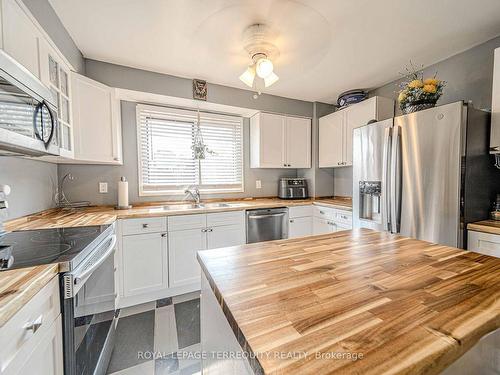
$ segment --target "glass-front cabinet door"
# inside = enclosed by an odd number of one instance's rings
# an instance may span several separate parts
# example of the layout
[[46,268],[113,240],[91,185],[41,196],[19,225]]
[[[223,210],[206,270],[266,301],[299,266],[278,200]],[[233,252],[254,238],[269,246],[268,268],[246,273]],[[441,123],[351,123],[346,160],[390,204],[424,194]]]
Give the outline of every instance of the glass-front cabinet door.
[[42,82],[49,87],[57,101],[58,110],[57,114],[59,126],[59,134],[60,156],[66,158],[74,158],[74,146],[71,107],[69,68],[58,56],[58,54],[44,41],[40,46],[40,69]]

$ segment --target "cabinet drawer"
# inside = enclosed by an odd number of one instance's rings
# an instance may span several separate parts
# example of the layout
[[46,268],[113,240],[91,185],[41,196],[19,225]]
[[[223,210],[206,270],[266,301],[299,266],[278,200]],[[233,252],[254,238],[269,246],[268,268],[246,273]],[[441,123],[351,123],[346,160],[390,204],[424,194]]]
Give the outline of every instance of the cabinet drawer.
[[129,219],[123,220],[122,225],[122,231],[123,235],[143,234],[147,233],[166,232],[166,218],[156,218],[147,218]]
[[320,218],[324,219],[335,220],[336,218],[336,210],[331,208],[319,206],[314,206],[313,208],[314,216]]
[[[9,320],[0,330],[0,373],[16,373],[15,369],[20,367],[27,359],[26,357],[32,352],[41,339],[50,328],[60,313],[59,284],[59,278],[56,276]],[[38,328],[34,324],[39,324]]]
[[351,230],[352,228],[352,226],[347,224],[336,224],[336,231]]
[[343,224],[344,227],[348,227],[352,225],[352,213],[348,211],[337,210],[336,213],[335,221],[338,223]]
[[307,205],[305,206],[295,206],[289,207],[289,218],[295,218],[302,217],[313,216],[313,206],[311,205]]
[[168,217],[168,230],[170,231],[185,230],[189,229],[206,228],[206,214],[195,214],[193,215],[184,215],[172,216]]
[[486,233],[474,231],[468,231],[468,250],[483,254],[500,258],[500,235]]
[[207,227],[219,226],[237,224],[243,224],[245,219],[245,215],[244,211],[232,211],[230,212],[210,213],[206,215],[206,223]]

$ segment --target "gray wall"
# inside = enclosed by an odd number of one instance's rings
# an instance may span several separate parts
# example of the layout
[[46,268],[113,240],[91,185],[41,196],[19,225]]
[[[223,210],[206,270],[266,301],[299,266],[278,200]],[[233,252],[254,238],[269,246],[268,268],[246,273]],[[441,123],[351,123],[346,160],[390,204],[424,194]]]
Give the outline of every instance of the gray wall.
[[[461,100],[471,101],[475,108],[491,110],[491,102],[493,75],[494,49],[500,47],[500,36],[489,41],[430,66],[424,69],[424,76],[432,76],[437,72],[438,78],[447,82],[443,95],[439,100],[438,105],[450,103]],[[334,169],[334,195],[352,195],[352,167]],[[370,96],[382,96],[396,99],[398,94],[400,79],[387,84],[370,92]],[[395,115],[401,114],[398,107]]]
[[8,198],[9,208],[7,211],[7,218],[10,219],[40,211],[54,206],[53,199],[57,182],[57,165],[49,163],[20,158],[8,157],[0,157],[0,184],[6,184],[11,186],[12,190],[11,194]]
[[[87,76],[112,87],[127,89],[163,95],[192,99],[192,80],[174,76],[137,69],[114,64],[87,59],[85,66]],[[208,83],[208,90],[207,101],[214,103],[259,110],[294,115],[313,117],[313,104],[309,102],[264,94],[253,100],[253,91],[245,90],[231,87]]]
[[307,178],[309,183],[309,195],[315,197],[326,197],[334,195],[334,189],[333,178],[334,168],[319,168],[318,152],[319,136],[319,118],[333,112],[335,107],[333,105],[316,102],[313,105],[312,132],[312,168],[298,170],[298,176]]
[[[164,196],[139,197],[138,190],[138,173],[136,119],[136,103],[122,101],[121,106],[124,159],[124,166],[74,165],[59,165],[58,169],[60,179],[67,173],[71,172],[76,180],[67,182],[64,189],[69,199],[75,201],[88,200],[95,204],[117,204],[117,182],[121,176],[127,177],[129,184],[129,197],[131,202],[140,202],[166,200],[176,200],[186,198],[182,196]],[[216,197],[256,197],[277,196],[277,182],[280,177],[291,176],[297,176],[297,170],[269,169],[249,169],[249,119],[244,119],[244,171],[245,193],[205,195],[201,198]],[[108,182],[108,194],[98,194],[98,182]],[[261,180],[262,189],[255,189],[255,180]]]
[[[95,204],[115,204],[117,199],[116,183],[121,176],[126,176],[129,181],[129,194],[131,202],[137,202],[182,199],[184,196],[167,196],[139,197],[138,188],[136,123],[135,102],[122,102],[122,114],[124,166],[59,165],[59,178],[70,172],[75,176],[76,180],[64,186],[70,200],[88,200]],[[110,86],[120,88],[163,95],[192,99],[192,80],[93,60],[86,60],[85,69],[87,76]],[[313,103],[270,95],[263,94],[254,100],[252,91],[208,83],[208,102],[286,114],[313,117]],[[244,173],[245,193],[212,195],[212,197],[234,198],[249,197],[276,196],[278,179],[285,176],[297,177],[297,170],[269,169],[249,169],[249,119],[244,120]],[[107,194],[98,194],[98,182],[108,182],[109,190]],[[256,180],[261,180],[262,189],[255,189]],[[329,185],[333,188],[333,176]]]
[[84,59],[82,54],[63,25],[59,18],[50,4],[48,0],[23,0],[24,3],[59,49],[78,72],[83,73],[84,71]]

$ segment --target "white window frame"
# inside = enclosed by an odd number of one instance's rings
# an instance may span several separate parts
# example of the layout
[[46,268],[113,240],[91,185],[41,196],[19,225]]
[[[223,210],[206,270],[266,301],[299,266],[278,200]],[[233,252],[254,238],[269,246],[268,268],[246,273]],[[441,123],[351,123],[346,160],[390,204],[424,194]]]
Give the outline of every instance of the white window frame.
[[[190,108],[186,109],[167,107],[154,105],[136,104],[136,130],[137,150],[138,180],[139,196],[154,196],[177,195],[185,195],[185,189],[195,185],[186,185],[183,189],[169,190],[144,190],[142,175],[142,162],[140,113],[143,110],[155,111],[167,115],[181,119],[186,118],[192,119],[193,113],[196,114],[197,109]],[[241,140],[240,144],[241,162],[240,166],[241,172],[241,186],[236,188],[222,188],[220,189],[211,187],[209,188],[200,187],[200,193],[209,194],[243,193],[245,185],[244,176],[244,160],[245,156],[244,151],[244,126],[243,117],[239,116],[222,114],[203,111],[200,111],[203,117],[209,117],[221,119],[229,117],[232,119],[239,117],[241,124]]]

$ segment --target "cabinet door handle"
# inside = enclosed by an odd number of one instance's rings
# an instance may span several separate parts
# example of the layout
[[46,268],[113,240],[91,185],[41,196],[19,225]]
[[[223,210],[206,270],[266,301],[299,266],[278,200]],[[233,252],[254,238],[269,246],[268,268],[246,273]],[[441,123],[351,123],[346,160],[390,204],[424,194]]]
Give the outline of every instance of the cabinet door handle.
[[325,214],[325,212],[320,210],[319,213],[323,215]]
[[168,235],[166,233],[162,233],[161,236],[161,237],[165,237]]
[[290,223],[294,223],[294,220],[292,219],[289,220]]
[[34,333],[41,327],[43,320],[43,315],[40,315],[38,318],[31,322],[26,323],[23,327],[25,329]]
[[207,229],[201,229],[201,233],[202,231],[203,233],[207,232]]
[[149,224],[145,223],[143,223],[142,226],[144,228],[148,228],[149,226]]
[[209,232],[213,232],[213,228],[209,228],[208,231]]

